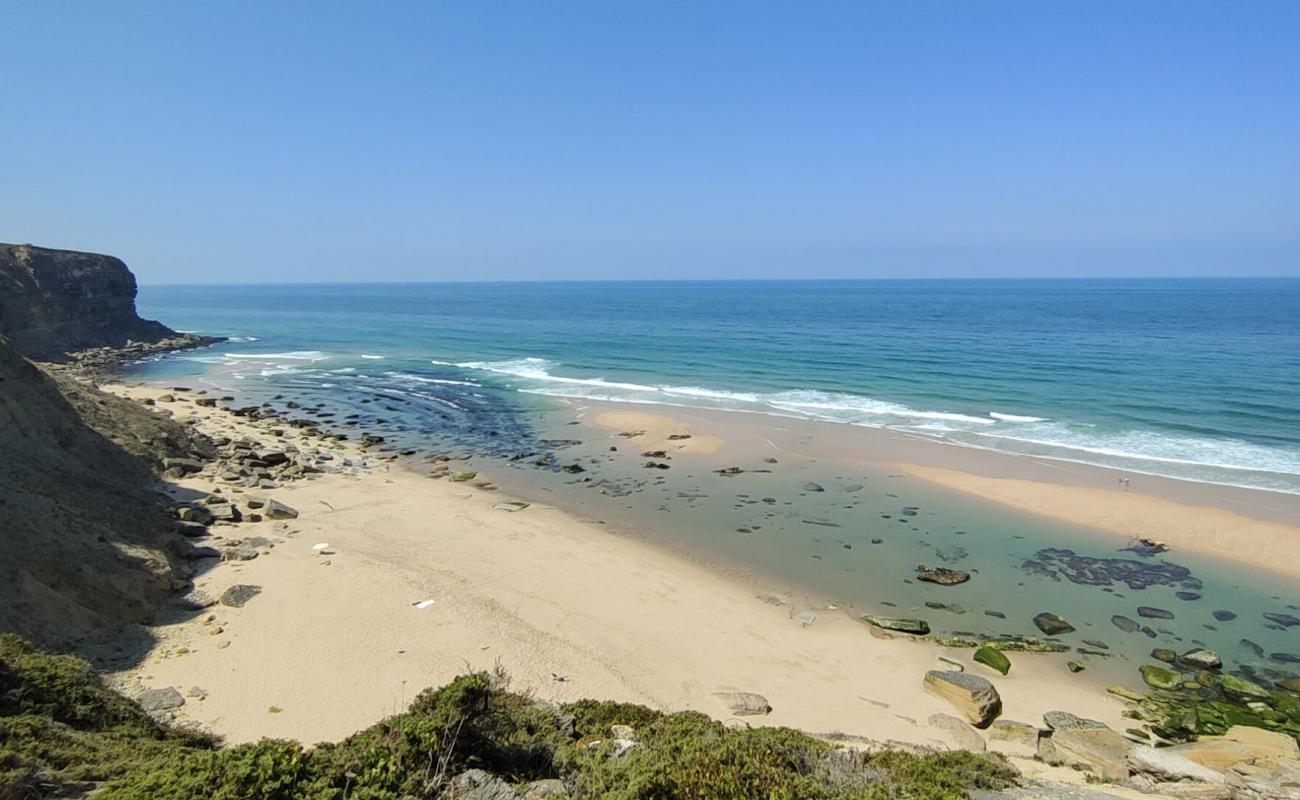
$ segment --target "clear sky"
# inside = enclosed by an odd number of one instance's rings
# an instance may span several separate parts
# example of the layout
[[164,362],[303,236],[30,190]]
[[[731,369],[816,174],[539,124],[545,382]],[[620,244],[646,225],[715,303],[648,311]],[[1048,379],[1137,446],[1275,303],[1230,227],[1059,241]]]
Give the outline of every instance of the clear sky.
[[612,2],[103,2],[0,0],[0,240],[116,253],[146,282],[502,279],[1224,274],[1300,275],[1300,2],[1039,2]]

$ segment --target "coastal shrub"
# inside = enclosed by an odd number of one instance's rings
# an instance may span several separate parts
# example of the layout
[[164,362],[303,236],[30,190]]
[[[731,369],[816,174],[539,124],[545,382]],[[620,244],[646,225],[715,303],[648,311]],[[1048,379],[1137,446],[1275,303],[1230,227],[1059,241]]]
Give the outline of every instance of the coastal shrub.
[[[631,800],[672,797],[717,800],[944,800],[961,797],[966,787],[998,787],[1011,777],[1005,768],[982,757],[963,753],[920,755],[889,752],[869,756],[842,750],[797,731],[781,728],[732,730],[696,712],[666,714],[633,704],[585,700],[557,708],[509,690],[504,674],[475,673],[419,694],[407,712],[389,718],[342,741],[307,749],[294,742],[270,740],[219,749],[212,738],[156,722],[133,702],[107,689],[87,663],[74,657],[45,654],[15,636],[0,637],[0,800],[38,800],[63,784],[71,793],[79,782],[101,784],[96,800],[395,800],[438,797],[450,779],[466,769],[481,768],[516,783],[557,776],[573,788],[575,798]],[[630,725],[640,744],[618,758],[613,755],[610,726]]]
[[110,783],[96,796],[97,800],[279,800],[291,800],[307,796],[300,793],[304,781],[308,776],[309,755],[295,742],[265,739],[258,742],[214,751],[177,749],[120,779]]
[[575,731],[578,738],[594,736],[607,736],[611,725],[628,725],[639,731],[665,717],[662,713],[637,704],[584,699],[567,705],[562,708],[564,713],[573,717]]

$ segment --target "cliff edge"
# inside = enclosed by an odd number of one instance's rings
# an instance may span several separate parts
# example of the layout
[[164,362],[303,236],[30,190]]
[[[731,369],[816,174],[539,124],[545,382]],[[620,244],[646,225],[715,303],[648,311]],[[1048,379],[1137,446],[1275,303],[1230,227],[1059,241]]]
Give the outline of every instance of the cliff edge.
[[177,347],[210,343],[200,337],[186,337],[157,322],[139,318],[135,305],[138,284],[123,261],[113,256],[24,245],[0,244],[0,335],[8,337],[13,348],[29,358],[51,361],[63,360],[69,352],[102,347],[122,348],[130,344],[152,344],[174,339]]

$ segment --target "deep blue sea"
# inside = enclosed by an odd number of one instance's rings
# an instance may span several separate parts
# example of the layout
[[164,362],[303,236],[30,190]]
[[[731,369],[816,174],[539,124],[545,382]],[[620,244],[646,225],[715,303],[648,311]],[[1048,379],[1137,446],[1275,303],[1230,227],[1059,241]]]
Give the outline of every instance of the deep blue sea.
[[289,387],[345,397],[401,397],[408,427],[436,432],[521,432],[514,411],[552,396],[729,409],[893,428],[973,446],[1118,467],[1128,471],[1300,493],[1300,279],[1164,280],[1001,280],[384,284],[141,287],[140,312],[177,328],[232,337],[226,345],[173,358],[153,369],[180,375],[208,371],[245,386],[255,395]]

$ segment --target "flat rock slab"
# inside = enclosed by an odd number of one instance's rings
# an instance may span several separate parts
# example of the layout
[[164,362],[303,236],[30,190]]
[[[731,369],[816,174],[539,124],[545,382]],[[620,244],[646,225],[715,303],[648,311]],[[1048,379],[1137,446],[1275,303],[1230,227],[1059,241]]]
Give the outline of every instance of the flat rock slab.
[[261,587],[254,585],[237,584],[227,589],[221,596],[221,603],[224,605],[237,608],[242,606],[262,591]]
[[184,697],[174,688],[170,687],[148,690],[140,694],[136,699],[138,703],[145,712],[152,712],[165,711],[183,706],[186,702]]
[[926,673],[923,683],[925,689],[952,704],[969,722],[977,727],[986,727],[1000,714],[1002,705],[1000,696],[991,682],[979,676],[964,672],[932,670]]
[[985,741],[967,722],[952,715],[941,713],[931,714],[927,721],[928,726],[945,732],[947,738],[957,749],[975,752],[985,752],[987,748]]
[[1062,764],[1083,768],[1106,780],[1119,781],[1129,777],[1128,755],[1137,746],[1115,731],[1104,728],[1071,728],[1055,730],[1050,738],[1050,748],[1046,748],[1045,760],[1053,764]]
[[299,516],[299,512],[291,507],[274,499],[268,499],[262,512],[264,517],[268,519],[275,520],[295,519]]
[[729,709],[737,716],[744,716],[765,715],[771,712],[772,708],[765,697],[757,693],[730,691],[714,692],[714,695]]
[[179,607],[190,610],[201,610],[217,604],[217,600],[202,590],[193,588],[175,598],[173,602]]
[[925,620],[918,619],[889,617],[874,615],[862,615],[861,620],[873,626],[887,630],[916,635],[928,635],[931,628]]
[[1222,773],[1199,764],[1184,756],[1166,749],[1158,749],[1145,745],[1136,745],[1128,755],[1128,765],[1133,771],[1145,774],[1164,781],[1180,781],[1187,780],[1212,784],[1222,784],[1226,780]]

